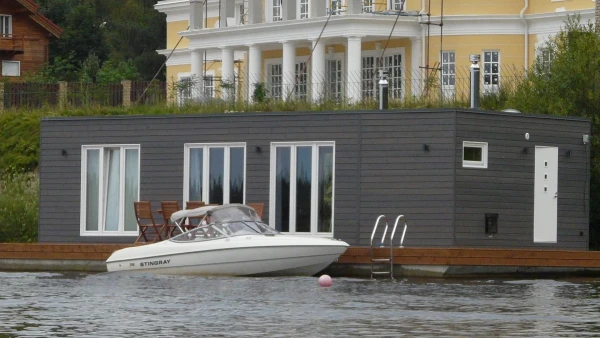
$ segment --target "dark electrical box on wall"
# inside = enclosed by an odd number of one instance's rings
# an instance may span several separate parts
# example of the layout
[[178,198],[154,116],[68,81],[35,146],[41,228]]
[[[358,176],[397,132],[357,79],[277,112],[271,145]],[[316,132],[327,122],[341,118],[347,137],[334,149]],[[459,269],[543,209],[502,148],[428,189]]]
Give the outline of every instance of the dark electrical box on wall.
[[496,234],[498,231],[498,214],[496,213],[486,213],[485,216],[485,233],[488,234]]

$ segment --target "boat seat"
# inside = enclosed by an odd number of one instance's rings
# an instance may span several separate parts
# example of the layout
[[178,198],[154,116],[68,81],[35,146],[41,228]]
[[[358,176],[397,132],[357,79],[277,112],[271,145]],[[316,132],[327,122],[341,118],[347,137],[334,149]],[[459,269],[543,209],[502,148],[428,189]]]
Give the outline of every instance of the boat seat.
[[137,222],[140,232],[134,244],[136,244],[142,240],[142,239],[147,242],[154,242],[162,240],[161,231],[162,224],[157,224],[154,218],[150,201],[134,201],[134,209]]

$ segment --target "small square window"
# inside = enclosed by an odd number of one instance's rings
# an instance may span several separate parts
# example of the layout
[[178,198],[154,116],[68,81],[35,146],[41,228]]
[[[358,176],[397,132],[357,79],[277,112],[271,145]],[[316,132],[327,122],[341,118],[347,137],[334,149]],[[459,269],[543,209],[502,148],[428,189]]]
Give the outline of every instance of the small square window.
[[487,168],[488,154],[488,144],[485,142],[475,142],[463,141],[463,167],[478,168]]
[[13,76],[17,77],[20,76],[20,62],[18,61],[13,61],[3,60],[2,63],[2,76]]

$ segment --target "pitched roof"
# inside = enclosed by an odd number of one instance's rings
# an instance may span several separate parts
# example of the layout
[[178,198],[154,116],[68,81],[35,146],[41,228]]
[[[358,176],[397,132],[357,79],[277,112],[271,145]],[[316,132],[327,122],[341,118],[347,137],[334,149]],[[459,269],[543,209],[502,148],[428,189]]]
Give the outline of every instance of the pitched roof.
[[59,38],[63,31],[60,27],[55,24],[49,19],[43,15],[39,11],[40,7],[36,4],[34,0],[15,0],[19,3],[24,7],[31,12],[30,18],[36,22],[51,33],[56,37]]

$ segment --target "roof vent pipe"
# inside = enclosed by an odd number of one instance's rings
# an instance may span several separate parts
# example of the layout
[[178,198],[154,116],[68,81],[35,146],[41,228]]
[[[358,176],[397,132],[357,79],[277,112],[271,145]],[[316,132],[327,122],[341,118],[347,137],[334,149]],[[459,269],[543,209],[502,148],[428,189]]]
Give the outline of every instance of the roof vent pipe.
[[471,63],[470,70],[470,107],[474,109],[479,108],[479,100],[480,92],[479,94],[480,80],[480,68],[479,64],[480,58],[480,54],[471,54],[469,58]]

